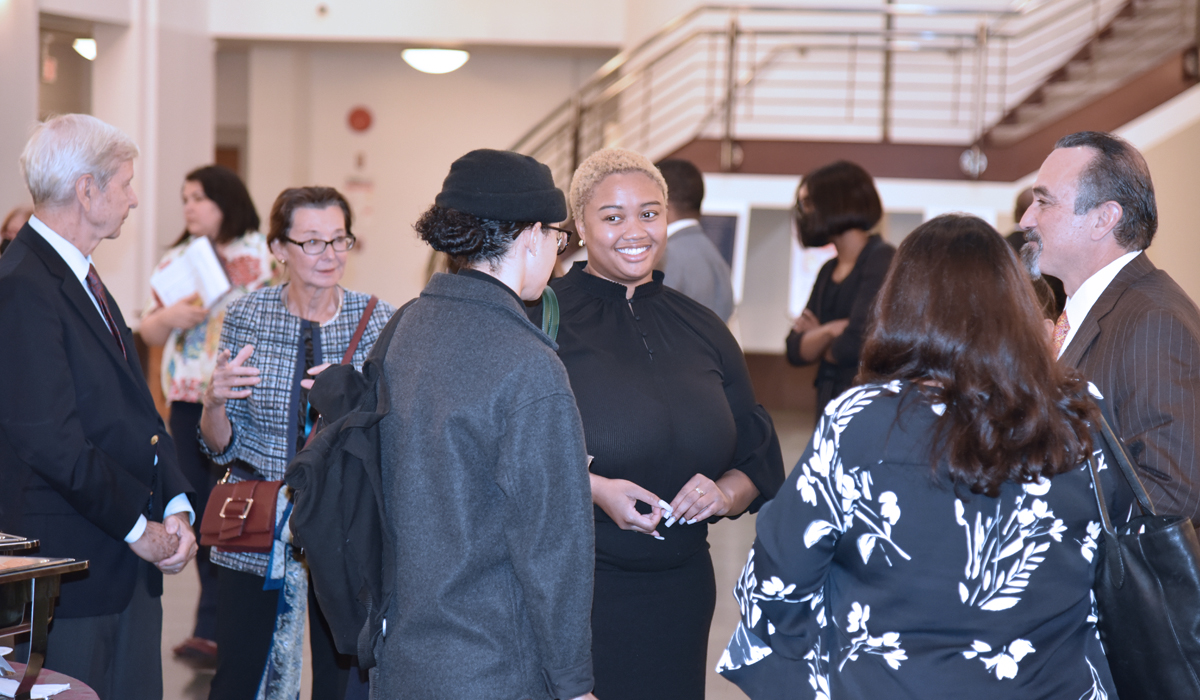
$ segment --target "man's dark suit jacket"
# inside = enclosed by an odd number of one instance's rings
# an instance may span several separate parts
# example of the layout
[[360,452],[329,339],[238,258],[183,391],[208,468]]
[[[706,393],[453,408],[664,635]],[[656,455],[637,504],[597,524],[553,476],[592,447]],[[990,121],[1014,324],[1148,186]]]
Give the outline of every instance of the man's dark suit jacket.
[[1096,301],[1059,360],[1064,365],[1077,368],[1101,391],[1113,409],[1116,430],[1132,454],[1153,502],[1162,513],[1187,515],[1200,524],[1200,462],[1195,451],[1200,444],[1200,312],[1184,291],[1143,253],[1126,264]]
[[0,530],[41,540],[39,555],[89,560],[89,571],[81,579],[64,582],[56,614],[61,617],[84,617],[122,612],[130,601],[139,565],[145,568],[151,595],[162,594],[161,572],[136,556],[123,540],[143,513],[151,520],[161,520],[164,506],[175,495],[191,491],[177,466],[174,446],[155,407],[138,360],[132,336],[110,294],[107,300],[130,356],[124,357],[82,284],[52,246],[27,224],[0,260],[0,403]]

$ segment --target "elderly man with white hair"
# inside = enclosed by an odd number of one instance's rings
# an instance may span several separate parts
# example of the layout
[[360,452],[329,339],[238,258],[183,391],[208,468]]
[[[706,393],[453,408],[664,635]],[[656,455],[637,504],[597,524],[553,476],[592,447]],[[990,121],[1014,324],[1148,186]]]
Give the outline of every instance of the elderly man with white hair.
[[138,204],[131,184],[138,147],[122,131],[88,115],[63,115],[38,124],[19,161],[34,203],[34,214],[16,236],[0,263],[0,402],[0,529],[41,540],[40,555],[89,560],[87,575],[64,582],[49,636],[45,665],[89,684],[103,700],[161,699],[162,573],[179,573],[196,551],[188,483],[176,465],[175,450],[147,387],[128,327],[90,260],[102,240],[117,237],[130,210]]

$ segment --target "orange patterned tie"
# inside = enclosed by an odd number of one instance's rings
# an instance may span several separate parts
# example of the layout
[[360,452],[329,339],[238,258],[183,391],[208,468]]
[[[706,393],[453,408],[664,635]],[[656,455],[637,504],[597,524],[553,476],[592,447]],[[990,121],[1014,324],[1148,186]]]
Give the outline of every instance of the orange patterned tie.
[[1070,329],[1070,325],[1065,308],[1055,324],[1053,334],[1053,346],[1056,356],[1059,355],[1063,346]]

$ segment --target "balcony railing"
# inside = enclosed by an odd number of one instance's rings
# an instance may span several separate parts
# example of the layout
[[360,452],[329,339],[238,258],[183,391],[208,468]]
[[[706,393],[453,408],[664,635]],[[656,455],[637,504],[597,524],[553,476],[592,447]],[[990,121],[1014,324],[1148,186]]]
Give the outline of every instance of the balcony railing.
[[[699,138],[721,140],[724,171],[737,165],[739,138],[977,145],[999,122],[1014,120],[1014,108],[1045,87],[1049,79],[1090,55],[1090,48],[1123,32],[1129,35],[1120,64],[1127,80],[1136,77],[1136,68],[1196,42],[1197,0],[1028,0],[998,8],[922,6],[877,0],[878,4],[813,7],[706,5],[681,15],[634,48],[618,54],[512,147],[546,162],[564,185],[579,162],[593,151],[606,146],[624,146],[658,159]],[[1140,33],[1128,33],[1123,26],[1136,23]],[[1113,70],[1095,62],[1092,68]]]

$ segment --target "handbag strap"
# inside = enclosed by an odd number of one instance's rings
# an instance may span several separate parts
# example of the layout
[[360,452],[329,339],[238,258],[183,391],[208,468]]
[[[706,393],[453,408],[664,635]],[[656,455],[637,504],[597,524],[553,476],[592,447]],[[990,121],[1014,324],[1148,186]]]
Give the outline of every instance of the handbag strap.
[[1134,492],[1137,500],[1143,511],[1151,515],[1158,515],[1143,484],[1132,467],[1132,461],[1123,443],[1113,430],[1101,411],[1100,418],[1100,424],[1103,437],[1114,455],[1122,473]]
[[1103,529],[1110,536],[1116,536],[1114,531],[1099,476],[1099,472],[1095,455],[1093,454],[1088,459],[1091,475],[1093,487],[1098,507]]
[[350,364],[368,324],[374,310],[379,300],[377,296],[372,295],[369,299],[346,351],[341,361],[341,364]]

